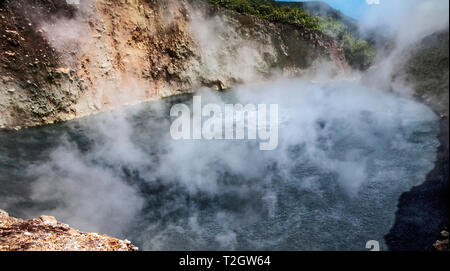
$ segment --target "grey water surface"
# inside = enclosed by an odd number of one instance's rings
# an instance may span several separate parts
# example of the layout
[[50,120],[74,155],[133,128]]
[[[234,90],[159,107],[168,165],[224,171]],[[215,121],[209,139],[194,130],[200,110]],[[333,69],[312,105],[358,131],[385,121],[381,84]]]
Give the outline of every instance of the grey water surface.
[[299,80],[290,80],[256,86],[246,86],[224,93],[202,90],[195,95],[201,95],[203,103],[279,104],[279,147],[272,151],[261,151],[257,140],[173,140],[169,132],[171,121],[169,114],[171,104],[183,102],[190,106],[193,96],[187,95],[117,110],[59,124],[0,133],[0,207],[16,216],[28,218],[47,214],[84,231],[93,231],[128,239],[146,250],[364,250],[367,240],[377,240],[386,249],[384,238],[394,222],[398,199],[402,193],[424,182],[426,174],[432,169],[438,144],[439,120],[429,108],[411,99],[345,82],[316,84]]

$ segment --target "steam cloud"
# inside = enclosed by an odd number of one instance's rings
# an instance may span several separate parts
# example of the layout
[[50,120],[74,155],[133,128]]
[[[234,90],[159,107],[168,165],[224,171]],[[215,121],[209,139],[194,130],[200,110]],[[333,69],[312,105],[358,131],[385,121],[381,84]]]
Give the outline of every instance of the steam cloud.
[[[261,152],[256,141],[175,141],[170,136],[169,103],[162,101],[95,116],[70,123],[63,129],[60,141],[51,151],[47,159],[27,168],[27,177],[37,180],[32,183],[30,200],[41,207],[30,211],[29,216],[47,213],[83,230],[106,232],[131,239],[146,249],[294,249],[299,247],[289,242],[293,234],[303,241],[309,238],[311,243],[300,246],[304,249],[320,249],[320,243],[327,244],[327,235],[317,234],[307,237],[312,228],[326,232],[332,224],[353,223],[346,232],[362,239],[376,237],[382,239],[382,233],[389,230],[395,211],[397,197],[412,186],[423,181],[427,172],[432,168],[437,142],[434,138],[438,132],[437,117],[424,105],[384,92],[364,87],[354,82],[335,81],[315,83],[300,79],[296,80],[279,80],[269,84],[243,86],[225,94],[204,90],[197,93],[205,102],[222,104],[237,101],[244,103],[278,103],[280,110],[280,145],[275,151]],[[370,235],[367,231],[376,223],[380,232]],[[346,244],[332,243],[339,248],[352,248]],[[337,243],[348,239],[336,237]],[[368,210],[373,214],[368,216],[362,214]],[[413,162],[409,157],[421,157]],[[264,227],[254,226],[266,222]],[[287,218],[285,212],[293,212]],[[289,231],[289,225],[297,225]],[[310,226],[320,221],[320,225]]]
[[449,5],[448,1],[442,0],[416,0],[412,1],[406,0],[399,0],[397,1],[380,1],[380,5],[372,5],[365,15],[361,25],[362,31],[376,27],[383,26],[383,30],[387,36],[392,37],[401,49],[410,44],[417,41],[425,36],[441,30],[448,29],[449,21]]

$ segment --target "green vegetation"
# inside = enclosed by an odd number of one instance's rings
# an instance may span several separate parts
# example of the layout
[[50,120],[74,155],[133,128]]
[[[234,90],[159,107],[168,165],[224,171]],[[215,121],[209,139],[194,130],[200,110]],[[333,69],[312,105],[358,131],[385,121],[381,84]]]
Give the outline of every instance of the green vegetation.
[[255,16],[266,19],[273,22],[278,22],[291,24],[303,28],[320,31],[328,35],[333,37],[341,43],[344,49],[345,54],[348,61],[351,66],[358,69],[367,69],[372,63],[376,55],[376,50],[366,41],[355,38],[350,32],[345,24],[331,17],[325,19],[318,16],[310,16],[309,12],[296,7],[281,6],[277,5],[275,1],[271,0],[207,0],[210,2],[238,12]]
[[297,26],[315,30],[320,30],[321,22],[321,17],[314,17],[310,16],[309,12],[296,7],[293,8],[289,7],[283,7],[276,5],[275,1],[269,0],[207,0],[210,2],[241,13],[257,16],[275,22],[289,23]]
[[321,19],[320,28],[321,31],[326,34],[333,37],[339,41],[340,41],[343,47],[347,60],[352,67],[363,70],[367,69],[373,62],[376,56],[376,51],[374,47],[364,40],[355,38],[355,36],[348,31],[347,26],[343,23],[331,17],[325,19]]

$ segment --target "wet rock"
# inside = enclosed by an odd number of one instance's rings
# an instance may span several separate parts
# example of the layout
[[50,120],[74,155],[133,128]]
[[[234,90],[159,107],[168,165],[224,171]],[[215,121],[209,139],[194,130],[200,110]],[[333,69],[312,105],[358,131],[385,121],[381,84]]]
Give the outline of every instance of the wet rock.
[[442,241],[440,240],[436,241],[436,243],[432,245],[434,246],[432,247],[434,247],[436,251],[449,251],[449,239],[445,239],[447,240],[442,240]]
[[441,233],[442,240],[439,240],[434,243],[433,246],[434,247],[436,251],[449,251],[449,232],[445,230],[444,229]]

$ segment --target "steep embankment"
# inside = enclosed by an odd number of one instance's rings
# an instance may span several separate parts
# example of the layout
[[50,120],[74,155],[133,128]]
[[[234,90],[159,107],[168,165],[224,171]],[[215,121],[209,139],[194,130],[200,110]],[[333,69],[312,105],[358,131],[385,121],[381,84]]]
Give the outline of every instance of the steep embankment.
[[300,29],[290,25],[277,24],[210,5],[200,0],[167,1],[159,0],[125,0],[119,1],[85,0],[79,5],[73,5],[57,0],[21,0],[17,1],[1,1],[0,6],[0,76],[0,128],[15,128],[42,124],[74,118],[109,109],[126,104],[192,91],[201,86],[213,87],[219,90],[246,81],[262,80],[272,74],[299,75],[322,59],[331,60],[339,70],[346,69],[347,65],[341,48],[334,40],[319,32]]

